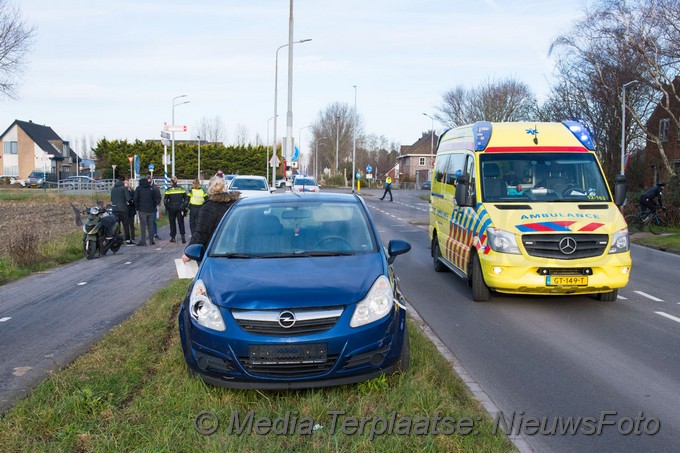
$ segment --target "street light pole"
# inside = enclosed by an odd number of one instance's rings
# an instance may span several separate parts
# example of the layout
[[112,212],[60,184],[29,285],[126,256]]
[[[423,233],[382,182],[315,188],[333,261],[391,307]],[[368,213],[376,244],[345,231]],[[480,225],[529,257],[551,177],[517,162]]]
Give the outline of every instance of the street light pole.
[[428,117],[432,120],[431,133],[431,154],[434,154],[434,135],[433,137],[434,131],[434,118],[426,113],[423,113],[423,115]]
[[[175,107],[179,105],[185,104],[191,102],[187,100],[179,103],[174,102],[180,98],[189,96],[185,94],[183,95],[177,96],[173,98],[172,107],[172,124],[174,127],[175,119]],[[172,134],[172,177],[175,177],[175,133],[173,129]]]
[[[289,44],[285,44],[278,47],[275,54],[275,79],[274,102],[274,115],[273,140],[272,149],[273,155],[276,155],[277,125],[277,104],[278,92],[277,88],[278,70],[278,54],[279,50],[285,47],[289,47]],[[275,167],[273,167],[272,172],[272,186],[275,187],[275,183],[276,173]],[[292,43],[294,44],[307,42],[313,39],[303,39]],[[284,170],[284,179],[285,177],[285,168]]]
[[356,138],[357,102],[357,86],[353,85],[355,97],[354,102],[354,110],[353,133],[353,142],[352,165],[352,193],[356,192],[355,191],[355,171],[356,173],[355,165],[356,143]]
[[339,115],[336,115],[336,155],[335,170],[335,174],[337,175],[339,171],[339,119]]
[[[267,142],[266,151],[266,156],[267,154],[266,163],[266,178],[268,182],[269,180],[269,159],[270,161],[269,154],[269,124],[271,120],[276,118],[276,116],[272,116],[274,117],[269,118],[267,122],[267,139],[266,144]],[[274,152],[273,148],[272,150],[272,154]],[[274,185],[271,186],[274,187]]]
[[197,135],[198,143],[198,163],[197,178],[199,181],[200,183],[201,177],[201,171],[200,152],[201,140],[201,136],[199,135]]
[[316,140],[316,145],[315,158],[314,175],[317,180],[317,182],[321,180],[320,179],[318,173],[318,142],[321,140],[329,138],[327,137],[321,137],[317,139]]
[[[300,155],[302,152],[301,139],[301,131],[312,126],[311,124],[310,124],[299,129],[298,140],[298,147]],[[299,157],[301,156],[297,156],[299,161]],[[300,166],[299,168],[301,168]]]
[[635,83],[638,83],[638,80],[633,80],[626,83],[622,85],[622,121],[621,154],[621,159],[620,174],[624,176],[625,168],[625,112],[626,106],[625,101],[626,91],[626,87]]

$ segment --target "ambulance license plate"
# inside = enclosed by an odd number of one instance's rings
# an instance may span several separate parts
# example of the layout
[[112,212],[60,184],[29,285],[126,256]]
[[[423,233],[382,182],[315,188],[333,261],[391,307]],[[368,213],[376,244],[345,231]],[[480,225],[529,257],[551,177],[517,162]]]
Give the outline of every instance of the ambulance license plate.
[[546,276],[546,286],[588,286],[588,276]]

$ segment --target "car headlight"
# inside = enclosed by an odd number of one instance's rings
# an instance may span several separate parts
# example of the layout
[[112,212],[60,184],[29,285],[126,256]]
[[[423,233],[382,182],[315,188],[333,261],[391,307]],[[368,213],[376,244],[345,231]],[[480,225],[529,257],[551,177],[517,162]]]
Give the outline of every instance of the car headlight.
[[374,283],[365,298],[357,304],[355,311],[350,322],[350,327],[358,327],[378,320],[386,316],[392,308],[394,303],[391,285],[387,277],[382,274]]
[[189,305],[189,312],[191,316],[198,324],[210,329],[218,331],[225,331],[226,327],[220,312],[219,307],[212,303],[207,293],[204,283],[200,279],[195,282],[190,296]]
[[628,252],[630,248],[629,236],[628,229],[624,228],[616,232],[612,235],[612,239],[611,246],[609,250],[609,254],[621,253]]
[[517,254],[521,253],[517,244],[515,235],[507,231],[497,228],[487,228],[488,242],[492,250],[500,253]]

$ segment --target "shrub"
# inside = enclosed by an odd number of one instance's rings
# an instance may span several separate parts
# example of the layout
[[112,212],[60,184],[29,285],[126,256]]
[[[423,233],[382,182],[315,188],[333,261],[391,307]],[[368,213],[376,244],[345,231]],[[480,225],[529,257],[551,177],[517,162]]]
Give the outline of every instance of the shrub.
[[18,230],[16,234],[11,236],[9,240],[9,254],[12,260],[17,266],[24,267],[32,266],[40,261],[43,257],[39,250],[39,236],[35,231],[28,229]]

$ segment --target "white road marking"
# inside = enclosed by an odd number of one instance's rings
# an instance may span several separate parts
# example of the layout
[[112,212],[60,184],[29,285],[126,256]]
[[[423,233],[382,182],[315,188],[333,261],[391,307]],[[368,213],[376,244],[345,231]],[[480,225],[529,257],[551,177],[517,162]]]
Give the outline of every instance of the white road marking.
[[129,261],[124,263],[124,264],[128,265],[133,263]]
[[662,316],[680,323],[680,318],[674,316],[666,313],[664,312],[656,311],[655,313]]
[[627,298],[623,296],[619,295],[617,295],[617,297],[618,299],[627,300]]
[[0,322],[5,322],[11,320],[9,319],[13,319],[10,317],[2,317],[4,318],[0,318]]
[[25,366],[21,367],[15,367],[12,374],[15,376],[20,377],[24,375],[24,374],[32,369],[33,368],[28,366]]
[[642,296],[658,302],[663,302],[663,299],[660,299],[650,295],[644,292],[640,291],[633,291],[636,293]]
[[80,282],[76,285],[78,286],[82,286],[87,284],[87,282]]

